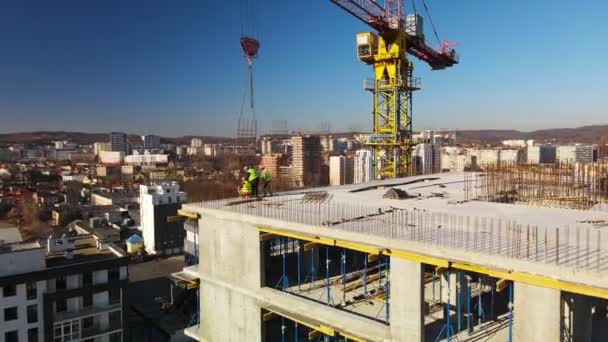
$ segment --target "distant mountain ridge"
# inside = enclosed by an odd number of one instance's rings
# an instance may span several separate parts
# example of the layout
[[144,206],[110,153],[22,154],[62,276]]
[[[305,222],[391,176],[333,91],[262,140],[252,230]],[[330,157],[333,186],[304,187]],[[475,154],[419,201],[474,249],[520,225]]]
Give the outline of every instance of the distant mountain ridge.
[[[591,125],[574,128],[563,128],[545,129],[526,132],[515,130],[500,130],[496,129],[474,130],[456,130],[457,144],[500,144],[503,140],[520,139],[532,139],[538,142],[542,142],[562,144],[573,143],[599,143],[608,144],[608,125]],[[65,140],[81,144],[90,144],[109,141],[109,133],[94,133],[51,131],[38,131],[36,132],[24,132],[0,134],[0,143],[7,144],[42,144]],[[206,143],[212,143],[233,142],[235,138],[211,136],[193,136],[189,135],[181,137],[161,137],[161,142],[189,145],[192,138],[200,138]],[[138,135],[129,134],[130,142],[140,142],[142,138]],[[343,133],[331,133],[335,136],[339,136]]]
[[563,144],[574,143],[599,143],[608,144],[608,125],[591,125],[589,126],[583,126],[575,128],[567,128],[545,129],[528,132],[524,132],[516,130],[460,130],[456,131],[456,135],[457,143],[465,144],[469,143],[488,144],[500,144],[503,140],[520,139],[528,140],[532,139],[540,143],[544,142],[549,143]]
[[[47,144],[53,141],[62,141],[66,140],[80,144],[92,144],[96,142],[109,142],[109,133],[90,133],[76,132],[54,131],[36,131],[34,132],[21,132],[0,134],[0,143],[7,144]],[[225,142],[233,140],[233,138],[204,136],[185,136],[181,137],[161,137],[161,142],[165,143],[186,144],[190,144],[191,138],[200,138],[206,143],[210,143]],[[141,135],[129,134],[129,141],[132,143],[137,142],[141,142]]]

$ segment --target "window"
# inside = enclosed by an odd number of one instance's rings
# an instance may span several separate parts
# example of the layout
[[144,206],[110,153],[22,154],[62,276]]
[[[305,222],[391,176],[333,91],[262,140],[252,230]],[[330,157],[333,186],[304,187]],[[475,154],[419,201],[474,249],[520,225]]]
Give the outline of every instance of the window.
[[32,304],[34,305],[28,305],[27,308],[27,322],[30,323],[34,323],[38,322],[38,309],[37,304]]
[[92,278],[93,280],[92,273],[90,272],[85,272],[87,273],[83,273],[82,277],[83,279],[83,287],[86,286],[91,286],[92,284]]
[[93,321],[94,323],[93,317],[87,317],[82,320],[82,325],[83,329],[85,329],[89,328],[93,326]]
[[83,297],[83,307],[88,307],[92,306],[93,302],[93,298],[92,294],[85,294]]
[[14,330],[16,331],[11,331],[5,332],[4,338],[6,342],[18,342],[18,331]]
[[64,276],[60,276],[56,278],[56,290],[65,290],[67,286],[66,282],[66,278]]
[[120,276],[120,272],[118,268],[116,268],[108,270],[108,282],[117,281],[118,281]]
[[121,322],[121,310],[117,310],[109,313],[109,316],[110,326],[115,327],[120,326]]
[[16,285],[12,284],[11,284],[3,287],[3,295],[4,297],[8,297],[15,296],[16,294]]
[[120,292],[120,288],[115,287],[111,287],[109,290],[109,304],[119,304],[120,302],[121,297]]
[[17,308],[18,307],[10,307],[4,309],[4,321],[9,321],[16,320],[18,319]]
[[36,282],[28,282],[26,285],[26,292],[27,300],[37,299],[37,287]]
[[38,342],[38,328],[31,328],[29,329],[28,330],[28,342]]
[[122,340],[121,337],[121,332],[117,332],[110,334],[109,338],[110,342],[120,342]]
[[56,302],[56,313],[68,311],[67,310],[67,303],[66,299],[58,299]]

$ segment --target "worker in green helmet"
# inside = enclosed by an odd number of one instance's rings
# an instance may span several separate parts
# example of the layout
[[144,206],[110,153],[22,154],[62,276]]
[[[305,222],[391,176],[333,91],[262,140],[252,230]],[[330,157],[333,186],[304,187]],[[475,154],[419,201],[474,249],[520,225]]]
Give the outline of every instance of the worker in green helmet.
[[251,195],[256,198],[259,197],[258,192],[258,186],[259,174],[257,170],[253,167],[246,167],[247,179],[249,182],[251,186],[252,191]]
[[262,188],[263,196],[272,196],[272,192],[270,188],[270,183],[272,179],[272,175],[270,171],[263,166],[261,166],[261,172]]
[[251,196],[252,192],[252,188],[251,184],[246,177],[243,177],[241,181],[241,184],[239,188],[239,195],[243,197],[248,198]]

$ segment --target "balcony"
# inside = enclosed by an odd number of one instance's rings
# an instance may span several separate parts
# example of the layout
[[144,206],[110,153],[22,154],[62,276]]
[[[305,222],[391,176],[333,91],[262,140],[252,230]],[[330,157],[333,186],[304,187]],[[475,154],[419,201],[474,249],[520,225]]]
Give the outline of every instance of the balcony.
[[80,319],[114,311],[122,308],[120,303],[115,304],[102,306],[93,306],[81,309],[75,312],[63,312],[55,314],[54,322],[57,323],[64,321],[76,319]]

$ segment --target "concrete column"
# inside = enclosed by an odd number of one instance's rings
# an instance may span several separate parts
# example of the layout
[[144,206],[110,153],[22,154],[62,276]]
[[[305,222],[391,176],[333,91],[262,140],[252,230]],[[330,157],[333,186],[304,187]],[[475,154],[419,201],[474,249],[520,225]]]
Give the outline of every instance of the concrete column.
[[559,290],[547,288],[515,282],[514,285],[514,341],[531,341],[560,342],[561,294]]
[[393,341],[424,341],[424,273],[422,264],[392,257],[390,261],[390,296],[389,300],[390,310],[390,323],[391,337]]

